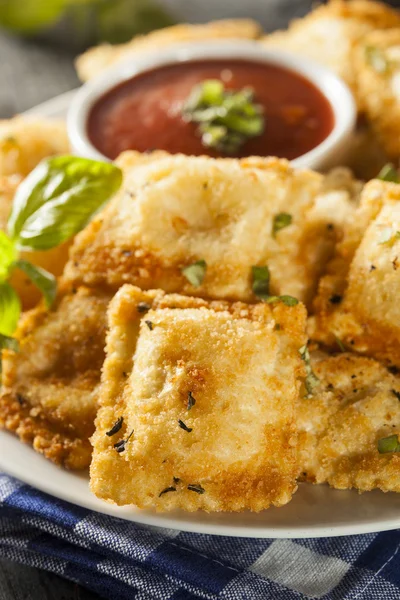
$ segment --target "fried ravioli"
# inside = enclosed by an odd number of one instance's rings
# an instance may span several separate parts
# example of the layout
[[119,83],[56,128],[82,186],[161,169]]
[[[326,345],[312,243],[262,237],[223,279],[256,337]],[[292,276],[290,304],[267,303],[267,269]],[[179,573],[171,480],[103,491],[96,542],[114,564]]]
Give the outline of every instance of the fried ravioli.
[[396,452],[379,453],[378,446],[381,440],[393,436],[400,435],[400,378],[395,376],[375,360],[346,353],[335,356],[313,360],[313,370],[321,382],[312,397],[301,400],[298,420],[300,455],[304,480],[315,483],[329,483],[332,487],[340,489],[355,488],[362,492],[378,488],[384,491],[393,491],[400,492],[400,454]]
[[288,30],[276,32],[265,37],[261,42],[267,47],[281,49],[313,60],[331,69],[347,83],[362,106],[362,96],[358,93],[357,84],[357,70],[355,66],[355,50],[360,40],[368,33],[374,29],[384,29],[400,26],[400,14],[383,3],[364,0],[331,0],[328,4],[317,8],[304,18],[296,20],[291,24]]
[[[332,253],[337,234],[353,208],[354,193],[349,188],[349,183],[334,185],[333,180],[311,171],[293,170],[286,160],[254,158],[240,160],[174,155],[159,152],[144,157],[136,152],[126,152],[118,160],[124,171],[124,183],[119,193],[89,226],[76,237],[65,272],[65,281],[96,287],[105,286],[115,292],[123,283],[131,283],[143,289],[161,288],[166,291],[204,297],[246,301],[253,301],[251,267],[268,265],[271,276],[270,293],[276,295],[291,295],[308,304],[316,288],[318,278]],[[206,261],[206,272],[202,282],[190,283],[181,270],[198,261]],[[274,231],[274,220],[282,213],[289,215],[290,224],[278,232]]]
[[109,327],[96,432],[93,438],[94,451],[91,469],[91,489],[98,497],[121,505],[132,504],[142,508],[151,507],[161,511],[175,509],[217,511],[261,510],[271,505],[281,506],[289,501],[295,489],[298,470],[295,419],[295,408],[303,370],[299,349],[305,342],[305,308],[301,305],[287,307],[282,303],[249,305],[205,300],[153,291],[145,292],[128,285],[121,288],[110,304],[108,315]]
[[174,44],[223,39],[257,39],[261,34],[261,28],[258,23],[250,19],[234,19],[232,20],[223,20],[194,25],[188,24],[181,24],[154,31],[146,35],[135,37],[127,43],[117,45],[103,44],[90,49],[77,58],[76,65],[77,73],[82,81],[86,81],[94,77],[110,66],[148,52],[160,52],[164,48]]
[[327,267],[327,273],[321,280],[318,293],[314,303],[315,315],[310,321],[310,334],[313,339],[336,349],[342,344],[347,348],[376,358],[390,364],[400,365],[400,305],[398,300],[400,289],[399,271],[400,265],[400,185],[376,180],[367,184],[363,191],[360,205],[347,227],[342,242],[338,244],[335,256]]
[[30,444],[47,458],[70,469],[82,469],[89,465],[91,454],[89,438],[94,430],[94,420],[97,408],[97,395],[104,355],[106,320],[106,312],[109,296],[82,288],[75,293],[69,293],[59,298],[51,312],[39,307],[23,315],[16,334],[20,347],[19,352],[3,351],[3,363],[2,386],[0,397],[0,426],[16,433],[22,441]]
[[0,176],[17,175],[24,178],[41,160],[50,156],[69,153],[70,149],[65,123],[62,121],[50,119],[41,119],[34,117],[18,116],[8,120],[0,120]]
[[374,31],[366,37],[357,52],[358,73],[360,94],[364,100],[366,114],[378,138],[390,159],[396,160],[400,159],[400,27],[389,31]]

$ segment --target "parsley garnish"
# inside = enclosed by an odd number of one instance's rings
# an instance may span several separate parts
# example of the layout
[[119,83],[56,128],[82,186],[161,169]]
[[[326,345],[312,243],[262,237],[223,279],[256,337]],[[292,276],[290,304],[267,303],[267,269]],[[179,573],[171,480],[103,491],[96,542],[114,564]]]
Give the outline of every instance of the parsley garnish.
[[290,225],[292,222],[292,217],[290,214],[286,213],[280,213],[275,216],[273,220],[272,231],[272,236],[276,238],[276,233]]
[[195,287],[199,287],[203,282],[207,269],[207,265],[205,260],[200,260],[196,262],[181,269],[181,271],[184,276],[188,281],[190,283]]
[[378,452],[382,454],[386,453],[395,452],[400,452],[400,444],[398,439],[398,435],[392,435],[387,437],[379,439],[378,442]]
[[199,494],[201,494],[205,493],[205,489],[199,484],[189,484],[187,487],[188,490],[193,491]]
[[262,134],[264,130],[264,119],[262,106],[254,103],[254,91],[250,88],[244,88],[240,90],[226,90],[223,83],[219,80],[205,80],[194,87],[182,110],[183,116],[186,121],[197,123],[203,145],[208,148],[213,148],[223,154],[231,155],[237,153],[247,140]]
[[305,345],[299,349],[300,355],[305,364],[306,374],[305,386],[307,391],[307,397],[312,396],[315,388],[319,385],[320,381],[313,371],[311,364],[309,351],[306,345]]
[[184,430],[188,432],[192,432],[193,428],[188,427],[182,420],[178,420],[178,423],[180,427]]
[[195,405],[196,401],[196,400],[193,396],[191,391],[189,391],[188,394],[187,410],[189,411]]
[[112,428],[108,431],[107,430],[106,435],[110,437],[114,435],[120,431],[124,418],[123,420],[123,416],[121,416],[115,423]]
[[118,442],[114,444],[114,447],[118,453],[122,453],[126,449],[126,445],[129,441],[134,432],[134,430],[132,430],[128,437],[125,439],[121,440]]

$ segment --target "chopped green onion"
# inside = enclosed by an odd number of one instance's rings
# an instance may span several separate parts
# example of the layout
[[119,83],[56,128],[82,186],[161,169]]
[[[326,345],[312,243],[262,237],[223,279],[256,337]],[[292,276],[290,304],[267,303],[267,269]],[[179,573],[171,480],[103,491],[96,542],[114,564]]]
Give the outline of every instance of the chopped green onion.
[[379,439],[378,442],[378,452],[382,454],[386,453],[395,452],[400,452],[400,444],[398,439],[398,435],[392,435],[387,437]]
[[201,136],[202,142],[205,147],[216,149],[220,153],[229,155],[236,154],[247,140],[263,134],[265,123],[262,107],[254,103],[254,91],[250,88],[244,88],[240,90],[226,90],[222,82],[218,80],[205,80],[193,88],[182,109],[182,113],[185,120],[199,124],[198,132]]
[[200,260],[188,266],[181,269],[182,273],[188,281],[190,283],[195,287],[199,287],[203,282],[206,273],[207,267],[206,261]]
[[272,229],[272,236],[276,238],[276,233],[290,225],[292,222],[292,217],[290,214],[286,213],[279,213],[274,217]]

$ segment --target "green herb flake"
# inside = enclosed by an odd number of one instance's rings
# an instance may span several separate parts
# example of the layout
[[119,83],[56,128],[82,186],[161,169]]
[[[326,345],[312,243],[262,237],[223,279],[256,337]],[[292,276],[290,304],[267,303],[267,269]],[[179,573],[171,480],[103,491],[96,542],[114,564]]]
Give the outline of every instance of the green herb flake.
[[306,374],[305,385],[307,393],[307,397],[312,396],[316,387],[320,384],[320,381],[313,371],[311,364],[309,351],[307,345],[305,345],[299,349],[300,355],[305,364]]
[[163,496],[165,494],[170,492],[174,492],[176,491],[176,487],[172,486],[166,488],[159,493],[159,497]]
[[118,418],[118,419],[110,430],[106,432],[106,435],[110,437],[114,435],[119,432],[122,426],[123,422],[123,416],[122,416]]
[[144,313],[148,312],[151,308],[150,304],[143,302],[139,302],[137,306],[137,309],[138,313]]
[[270,275],[269,266],[252,266],[252,289],[255,296],[262,300],[268,301],[269,295]]
[[263,107],[254,102],[254,91],[250,88],[244,88],[240,90],[226,90],[223,83],[219,80],[208,79],[194,86],[182,109],[183,119],[198,124],[198,132],[201,136],[202,143],[205,147],[215,149],[222,154],[231,155],[238,153],[241,147],[246,141],[263,133],[265,125],[265,121],[263,113]]
[[145,320],[145,323],[151,332],[154,328],[154,324],[153,322],[149,320]]
[[190,411],[193,406],[195,405],[196,401],[196,400],[193,396],[191,391],[188,392],[187,406],[187,410]]
[[207,265],[205,260],[200,260],[196,262],[181,269],[182,273],[189,283],[195,287],[201,286],[206,275]]
[[398,439],[398,435],[393,435],[379,439],[377,444],[378,450],[380,454],[395,452],[400,452],[400,444]]
[[335,336],[335,340],[341,352],[345,352],[346,350],[345,346],[341,340]]
[[184,430],[187,432],[192,432],[193,428],[188,427],[183,421],[179,419],[178,422],[179,426]]
[[382,74],[386,74],[389,70],[389,62],[385,56],[382,50],[374,46],[365,46],[365,53],[366,59],[369,65],[378,73]]
[[377,176],[378,177],[376,178],[384,181],[396,183],[400,183],[400,178],[398,170],[395,167],[392,163],[387,163],[389,164],[384,165]]
[[276,238],[276,233],[289,226],[292,222],[292,217],[290,214],[286,213],[280,213],[275,216],[273,220],[272,231],[272,236]]
[[280,301],[287,306],[296,306],[299,302],[297,298],[287,295],[281,295],[283,296],[279,296],[279,301]]
[[391,390],[392,392],[399,401],[400,399],[400,392],[394,389]]
[[205,493],[205,489],[199,484],[189,484],[187,487],[188,490],[195,492],[199,494],[203,494]]

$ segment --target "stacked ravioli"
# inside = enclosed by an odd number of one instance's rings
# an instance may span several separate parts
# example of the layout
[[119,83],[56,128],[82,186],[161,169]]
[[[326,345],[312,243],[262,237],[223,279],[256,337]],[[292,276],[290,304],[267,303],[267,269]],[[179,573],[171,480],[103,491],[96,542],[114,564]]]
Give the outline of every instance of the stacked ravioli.
[[[89,469],[92,491],[103,500],[163,511],[179,508],[190,511],[259,511],[288,503],[301,481],[360,490],[400,491],[400,185],[377,180],[364,184],[343,167],[326,174],[294,169],[283,159],[249,157],[246,160],[126,152],[117,160],[125,178],[118,194],[67,247],[28,257],[59,275],[58,297],[51,311],[40,305],[23,314],[17,332],[20,352],[3,351],[0,423],[53,462],[70,469]],[[400,157],[382,110],[383,99],[396,118],[396,46],[400,16],[377,2],[333,0],[287,30],[262,38],[261,43],[312,55],[335,70],[349,83],[383,156]],[[0,227],[3,227],[15,187],[43,156],[69,151],[62,124],[28,124],[16,119],[0,128]],[[77,63],[83,79],[145,48],[212,37],[260,38],[261,29],[250,21],[178,26],[117,47],[102,47],[88,52]],[[253,293],[253,267],[268,268],[270,298],[266,303]],[[26,281],[17,282],[25,309],[36,304]],[[186,276],[187,268],[199,263],[207,267],[198,281]],[[370,172],[369,147],[363,142],[362,167]],[[289,215],[284,228],[275,228],[278,215]],[[382,440],[398,440],[390,449]],[[296,302],[283,303],[282,297],[296,298]]]

